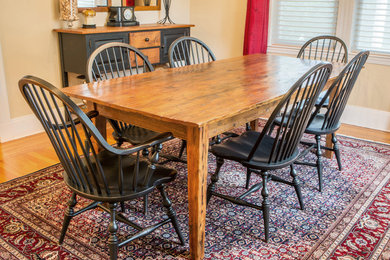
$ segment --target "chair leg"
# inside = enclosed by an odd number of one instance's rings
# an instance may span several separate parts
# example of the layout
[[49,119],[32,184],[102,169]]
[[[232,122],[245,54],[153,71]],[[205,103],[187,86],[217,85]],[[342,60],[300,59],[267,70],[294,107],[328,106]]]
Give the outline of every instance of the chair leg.
[[63,224],[59,240],[59,244],[62,244],[64,240],[65,236],[67,230],[71,219],[72,219],[74,212],[74,207],[77,203],[76,197],[76,193],[72,193],[72,195],[68,202],[68,207],[66,211],[65,211]]
[[262,204],[263,216],[264,224],[265,238],[265,242],[268,243],[269,241],[269,226],[270,214],[269,216],[270,209],[270,205],[268,199],[269,192],[268,191],[267,184],[268,178],[268,174],[269,173],[261,171],[263,187],[261,193],[261,194],[263,198]]
[[333,132],[332,135],[332,139],[333,147],[335,155],[338,165],[339,171],[343,170],[342,169],[342,165],[341,163],[340,152],[338,146],[338,142],[335,134]]
[[298,180],[296,172],[293,164],[291,165],[290,166],[290,175],[293,179],[293,183],[299,202],[301,211],[302,210],[304,210],[304,205],[301,190],[299,180]]
[[224,159],[220,157],[217,157],[216,160],[216,164],[217,162],[215,173],[213,174],[211,178],[211,182],[208,186],[207,191],[207,204],[208,204],[214,190],[215,184],[218,182],[219,178],[219,173],[221,168],[224,163]]
[[108,227],[109,234],[108,245],[109,243],[110,260],[115,260],[117,259],[118,249],[118,243],[117,232],[118,228],[115,217],[116,215],[116,203],[111,203],[109,204],[110,218],[110,223]]
[[125,205],[123,201],[121,203],[120,201],[121,212],[125,212]]
[[144,198],[144,206],[143,204],[144,208],[144,215],[147,216],[148,214],[148,195],[145,195]]
[[321,156],[322,154],[321,149],[321,145],[320,141],[321,137],[320,135],[316,135],[316,145],[317,151],[316,149],[317,160],[316,164],[317,166],[317,170],[319,182],[319,191],[322,192],[323,181],[322,178],[322,160]]
[[246,181],[246,185],[245,188],[248,189],[249,187],[251,175],[251,171],[248,167],[247,170]]
[[185,149],[187,145],[187,141],[186,140],[182,140],[182,143],[179,154],[179,157],[180,159],[183,155]]
[[172,204],[167,195],[164,188],[164,185],[160,185],[156,188],[158,188],[163,199],[163,206],[165,207],[167,214],[170,219],[173,226],[179,238],[181,245],[185,245],[184,238],[180,229],[177,219],[176,214],[172,207]]

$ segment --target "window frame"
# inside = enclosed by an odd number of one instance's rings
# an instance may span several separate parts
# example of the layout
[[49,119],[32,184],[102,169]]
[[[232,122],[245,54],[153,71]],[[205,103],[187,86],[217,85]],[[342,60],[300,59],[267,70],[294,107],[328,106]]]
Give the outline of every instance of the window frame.
[[[346,44],[348,48],[349,52],[349,59],[351,59],[360,51],[352,49],[353,45],[352,43],[354,27],[354,17],[357,8],[356,4],[356,0],[339,0],[338,15],[337,14],[336,36],[342,39]],[[276,44],[272,43],[273,36],[272,33],[275,22],[274,14],[276,6],[276,0],[270,0],[269,30],[268,36],[268,53],[273,54],[279,54],[288,55],[296,57],[301,47],[302,46],[283,44]],[[384,65],[390,65],[390,54],[379,53],[372,51],[367,62],[370,63]]]

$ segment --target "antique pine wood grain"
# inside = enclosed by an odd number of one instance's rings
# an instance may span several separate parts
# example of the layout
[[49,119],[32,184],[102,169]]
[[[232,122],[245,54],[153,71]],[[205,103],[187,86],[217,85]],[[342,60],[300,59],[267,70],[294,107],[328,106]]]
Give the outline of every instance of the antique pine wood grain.
[[[204,255],[205,220],[206,202],[205,195],[206,190],[208,138],[255,119],[270,112],[270,110],[300,77],[320,61],[311,61],[288,57],[257,54],[202,64],[153,72],[96,83],[79,85],[63,89],[64,93],[74,97],[80,98],[92,103],[102,116],[125,121],[160,132],[170,131],[177,137],[187,139],[188,163],[188,179],[190,219],[190,250],[192,259],[201,259]],[[335,78],[343,67],[336,64],[331,77]]]
[[93,28],[88,29],[84,28],[66,29],[55,29],[52,31],[57,32],[63,33],[80,34],[88,34],[107,33],[122,32],[126,32],[148,30],[155,30],[166,29],[181,28],[194,27],[194,25],[182,24],[164,24],[166,25],[158,24],[143,24],[138,26],[120,27],[110,27],[104,26]]

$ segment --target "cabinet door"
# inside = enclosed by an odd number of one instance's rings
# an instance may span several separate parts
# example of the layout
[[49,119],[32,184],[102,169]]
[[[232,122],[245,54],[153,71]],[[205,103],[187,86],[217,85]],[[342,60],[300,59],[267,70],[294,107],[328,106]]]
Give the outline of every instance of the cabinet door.
[[168,55],[169,48],[172,43],[178,38],[179,38],[183,36],[189,36],[190,34],[190,28],[178,28],[176,29],[162,30],[162,39],[161,58],[161,63],[165,63],[169,62]]
[[113,42],[129,43],[129,38],[128,33],[106,33],[104,34],[95,34],[89,35],[88,40],[88,50],[87,52],[88,56],[96,49],[102,45]]

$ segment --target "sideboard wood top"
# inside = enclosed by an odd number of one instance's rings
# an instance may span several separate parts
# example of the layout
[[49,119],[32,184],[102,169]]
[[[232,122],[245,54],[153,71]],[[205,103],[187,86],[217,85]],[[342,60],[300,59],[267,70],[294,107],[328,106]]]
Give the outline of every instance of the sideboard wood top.
[[88,29],[83,28],[69,29],[54,29],[53,31],[61,33],[78,34],[96,34],[103,33],[126,32],[136,31],[151,30],[158,30],[165,29],[184,28],[193,27],[196,25],[188,24],[143,24],[138,26],[120,27],[109,27],[105,26]]

